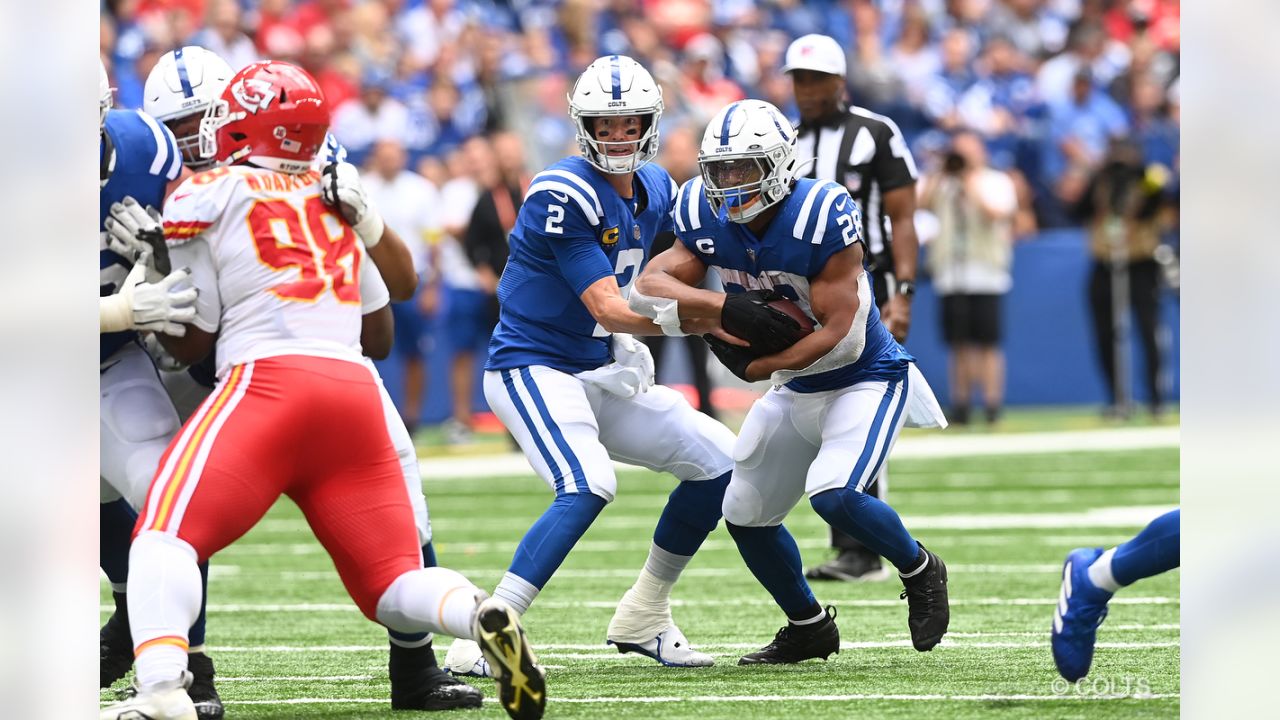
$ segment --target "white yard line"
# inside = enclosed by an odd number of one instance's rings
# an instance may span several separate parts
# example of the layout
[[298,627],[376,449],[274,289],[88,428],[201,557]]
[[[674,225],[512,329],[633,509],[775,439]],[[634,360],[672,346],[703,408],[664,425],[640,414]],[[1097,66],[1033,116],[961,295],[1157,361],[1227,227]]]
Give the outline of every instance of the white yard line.
[[[1180,442],[1180,430],[1175,427],[1154,427],[1032,433],[1014,433],[983,435],[963,433],[918,435],[907,433],[893,447],[892,458],[936,458],[1090,451],[1117,451],[1177,447]],[[503,476],[534,476],[523,454],[514,453],[454,458],[429,458],[419,461],[422,473],[427,482]],[[619,469],[632,469],[627,465],[618,463]]]

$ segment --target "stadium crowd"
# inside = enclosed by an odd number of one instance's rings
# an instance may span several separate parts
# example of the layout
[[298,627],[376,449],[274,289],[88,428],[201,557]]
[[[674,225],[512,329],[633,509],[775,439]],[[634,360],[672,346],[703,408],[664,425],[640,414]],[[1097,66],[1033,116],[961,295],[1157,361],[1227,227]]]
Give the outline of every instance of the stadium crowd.
[[[502,260],[491,262],[492,250],[466,244],[471,207],[494,190],[578,150],[564,101],[573,78],[598,55],[628,54],[650,70],[663,88],[662,143],[700,137],[707,120],[726,103],[748,97],[766,99],[797,119],[790,79],[780,70],[790,41],[809,32],[830,35],[847,51],[850,102],[893,118],[908,141],[923,176],[943,171],[953,136],[965,132],[982,140],[989,168],[1008,174],[1018,198],[1011,232],[1024,237],[1039,229],[1094,224],[1088,193],[1113,156],[1115,140],[1136,147],[1165,207],[1176,208],[1179,164],[1179,0],[372,0],[103,0],[100,44],[120,107],[142,107],[143,81],[162,53],[190,43],[216,51],[236,68],[262,57],[299,63],[317,78],[334,110],[331,127],[356,164],[378,164],[375,148],[391,146],[442,200],[437,227],[422,230],[424,282],[419,309],[431,315],[439,306],[467,314],[441,324],[461,331],[463,368],[455,371],[455,393],[466,398],[465,372],[486,334],[467,331],[495,317],[482,295],[492,295]],[[453,431],[464,437],[469,423],[465,403],[455,403]],[[498,221],[514,219],[513,209],[497,203]],[[1165,227],[1176,224],[1176,213],[1164,213]],[[524,172],[509,166],[523,156]]]

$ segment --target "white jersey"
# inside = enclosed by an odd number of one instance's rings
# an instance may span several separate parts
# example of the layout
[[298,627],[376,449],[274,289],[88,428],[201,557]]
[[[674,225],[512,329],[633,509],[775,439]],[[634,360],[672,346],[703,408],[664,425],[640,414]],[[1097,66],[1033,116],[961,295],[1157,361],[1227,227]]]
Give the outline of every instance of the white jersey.
[[192,283],[199,289],[195,327],[218,334],[217,353],[219,379],[234,365],[273,356],[296,354],[329,357],[361,362],[360,334],[362,314],[388,304],[388,291],[349,225],[320,199],[320,173],[293,175],[244,166],[216,168],[189,178],[171,195],[164,207],[164,229],[174,267],[190,267]]

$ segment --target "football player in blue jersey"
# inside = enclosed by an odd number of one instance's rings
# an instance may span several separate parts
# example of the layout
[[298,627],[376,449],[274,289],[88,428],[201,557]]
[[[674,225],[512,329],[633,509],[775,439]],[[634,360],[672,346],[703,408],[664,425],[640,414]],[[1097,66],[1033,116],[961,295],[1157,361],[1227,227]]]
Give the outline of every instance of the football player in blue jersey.
[[[781,521],[806,492],[819,516],[860,540],[896,565],[903,582],[911,637],[917,651],[932,650],[949,626],[946,566],[916,541],[890,506],[865,492],[886,458],[904,422],[932,426],[946,425],[935,399],[911,358],[881,324],[864,268],[859,210],[845,188],[832,182],[796,177],[795,134],[784,116],[770,103],[748,99],[722,108],[706,129],[699,154],[700,175],[681,187],[674,219],[678,243],[648,264],[631,296],[630,305],[671,329],[690,320],[729,319],[728,312],[748,301],[762,304],[787,297],[818,323],[817,330],[782,350],[766,355],[710,337],[713,352],[737,375],[747,381],[773,380],[774,386],[753,405],[740,432],[734,454],[736,462],[723,507],[726,523],[748,567],[772,595],[790,621],[768,646],[739,660],[741,664],[788,662],[827,654],[839,648],[831,610],[822,611],[804,579],[800,554]],[[710,267],[718,272],[727,294],[696,288]]]
[[1069,553],[1064,564],[1060,597],[1055,609],[1051,633],[1052,653],[1059,673],[1068,681],[1075,682],[1086,676],[1091,666],[1096,640],[1097,629],[1107,616],[1108,602],[1116,591],[1139,580],[1171,570],[1180,565],[1180,508],[1157,517],[1134,538],[1114,548],[1078,548]]
[[[153,474],[172,436],[180,427],[179,417],[157,374],[154,363],[142,347],[137,330],[182,334],[180,301],[194,298],[192,289],[173,289],[186,276],[181,270],[170,275],[162,239],[157,246],[123,244],[108,231],[111,205],[130,199],[142,206],[161,207],[166,196],[186,175],[175,137],[162,125],[142,112],[111,109],[111,91],[104,67],[100,67],[100,183],[100,305],[104,308],[100,339],[100,565],[111,583],[115,610],[100,632],[100,687],[107,687],[126,674],[134,662],[127,610],[128,553],[138,507],[144,502]],[[190,693],[202,720],[217,720],[224,712],[213,683],[213,663],[204,652],[205,616],[204,607],[190,632],[192,684]],[[110,304],[132,304],[134,320],[148,298],[153,299],[165,297],[169,310],[151,309],[166,316],[164,320],[124,323],[110,320],[105,309]],[[145,291],[144,278],[163,293]],[[207,563],[201,565],[202,579],[207,583]]]
[[[500,318],[489,347],[483,388],[491,408],[516,439],[533,468],[555,493],[554,501],[522,538],[509,569],[493,593],[521,612],[526,611],[577,542],[618,490],[613,459],[673,474],[679,481],[659,519],[644,569],[622,599],[607,629],[607,641],[623,652],[638,652],[668,666],[710,666],[713,658],[693,649],[671,618],[669,595],[686,564],[718,522],[731,467],[732,432],[692,408],[679,392],[653,384],[653,361],[646,348],[631,335],[661,332],[651,320],[628,309],[626,297],[658,232],[669,229],[676,186],[666,171],[651,162],[658,152],[658,125],[663,107],[661,91],[649,72],[629,57],[613,55],[595,59],[576,81],[568,101],[581,153],[557,162],[533,178],[510,238],[510,257],[499,284]],[[486,674],[474,644],[454,642],[445,665],[460,674]]]
[[[202,156],[199,149],[200,122],[219,98],[236,72],[214,52],[198,46],[185,46],[162,55],[148,76],[144,88],[144,110],[172,130],[186,166],[193,171],[209,169],[214,160]],[[411,298],[417,289],[418,280],[407,245],[384,221],[365,193],[356,168],[346,162],[346,149],[329,133],[314,166],[327,176],[323,197],[328,204],[339,208],[353,227],[386,284],[391,300],[401,301]],[[431,636],[390,632],[389,670],[393,710],[441,710],[480,706],[484,698],[478,689],[460,682],[438,668]],[[163,381],[184,420],[214,389],[214,355],[187,369],[175,363],[157,344],[147,344],[161,366],[173,370],[162,374]],[[436,566],[427,507],[423,493],[416,449],[397,411],[387,411],[388,429],[403,467],[413,506],[426,567]],[[362,348],[367,356],[379,360],[388,355],[393,334],[390,305],[367,306],[361,334]],[[384,404],[394,409],[384,390]]]

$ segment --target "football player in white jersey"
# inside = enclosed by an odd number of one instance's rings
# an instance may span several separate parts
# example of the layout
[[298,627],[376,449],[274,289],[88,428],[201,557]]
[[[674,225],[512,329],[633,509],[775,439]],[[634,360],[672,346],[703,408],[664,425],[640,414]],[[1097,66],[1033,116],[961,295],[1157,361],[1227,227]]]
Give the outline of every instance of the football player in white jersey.
[[174,261],[190,268],[192,283],[199,292],[196,317],[181,338],[161,337],[166,348],[179,362],[197,362],[217,348],[219,386],[186,423],[161,460],[131,546],[129,608],[137,657],[137,696],[101,712],[104,719],[191,720],[197,716],[187,692],[187,626],[200,608],[196,560],[209,557],[251,529],[282,493],[292,497],[333,559],[351,596],[367,617],[401,633],[447,632],[450,636],[479,640],[498,681],[501,703],[512,718],[536,720],[545,708],[545,684],[515,612],[499,599],[490,599],[460,574],[443,568],[423,568],[409,497],[387,427],[376,381],[360,355],[361,277],[377,273],[365,261],[351,226],[321,200],[322,175],[310,168],[327,132],[329,113],[314,77],[288,63],[262,62],[240,70],[200,124],[201,155],[215,157],[220,167],[192,176],[166,203],[163,232]]
[[[667,666],[710,666],[714,658],[693,648],[672,619],[669,595],[687,564],[717,523],[730,468],[733,435],[725,426],[694,410],[678,392],[653,383],[653,362],[646,347],[628,333],[655,334],[661,331],[652,321],[627,309],[625,298],[657,234],[670,228],[675,185],[669,174],[655,163],[662,103],[661,91],[649,72],[631,58],[615,55],[598,58],[580,75],[569,97],[570,116],[576,125],[580,153],[557,162],[533,178],[510,238],[511,253],[497,290],[502,310],[489,347],[484,386],[490,407],[512,433],[535,470],[556,496],[522,539],[509,568],[493,594],[526,611],[577,542],[618,491],[613,459],[672,474],[679,480],[656,525],[648,559],[635,584],[625,593],[608,627],[606,640],[623,652],[641,653]],[[455,641],[445,663],[453,672],[484,674],[474,647]]]
[[[737,375],[747,381],[773,380],[774,386],[752,406],[738,437],[732,480],[725,494],[724,519],[748,566],[791,620],[767,647],[741,658],[743,664],[789,662],[838,650],[839,640],[829,613],[821,613],[805,582],[800,558],[781,521],[805,493],[821,518],[858,539],[897,566],[908,605],[908,624],[915,649],[927,652],[940,642],[949,624],[946,565],[913,538],[894,509],[867,492],[906,421],[918,426],[946,426],[939,407],[912,359],[881,324],[863,265],[860,212],[844,186],[796,176],[795,132],[777,108],[762,100],[744,100],[722,108],[706,128],[698,160],[702,173],[681,187],[674,221],[679,242],[648,264],[631,295],[631,306],[673,327],[687,319],[718,318],[741,297],[788,298],[819,324],[813,333],[756,352],[709,338],[714,353]],[[724,280],[725,294],[696,288],[710,267]],[[778,536],[785,536],[790,553],[773,552]],[[725,323],[735,333],[755,328]]]
[[[364,192],[357,169],[345,162],[345,151],[330,134],[312,166],[326,175],[322,197],[328,205],[340,208],[387,285],[377,293],[362,292],[363,324],[361,342],[366,358],[382,359],[388,356],[393,336],[390,301],[412,298],[418,280],[409,248],[387,224]],[[164,54],[145,80],[144,110],[165,124],[174,134],[185,164],[194,171],[211,168],[214,160],[199,153],[199,126],[207,111],[220,97],[235,73],[220,56],[200,46],[186,46]],[[390,670],[393,709],[449,709],[459,707],[478,707],[483,699],[478,692],[438,669],[431,637],[399,634],[391,630]],[[413,442],[372,361],[366,362],[378,379],[386,420],[413,501],[415,521],[426,566],[436,566],[428,509],[423,494],[418,458]],[[213,356],[189,369],[163,373],[162,377],[184,420],[209,394],[213,385]],[[157,345],[149,346],[164,365],[174,366]]]

